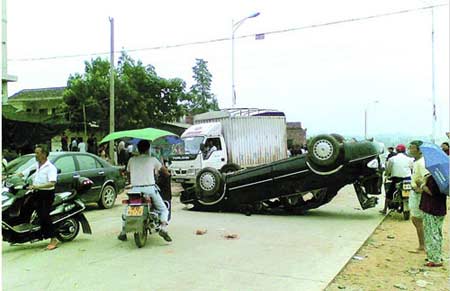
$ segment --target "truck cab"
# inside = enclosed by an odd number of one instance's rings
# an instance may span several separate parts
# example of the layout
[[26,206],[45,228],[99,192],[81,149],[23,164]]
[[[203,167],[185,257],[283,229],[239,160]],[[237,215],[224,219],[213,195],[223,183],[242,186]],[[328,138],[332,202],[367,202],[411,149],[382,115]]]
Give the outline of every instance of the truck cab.
[[197,174],[202,168],[209,167],[221,170],[228,161],[226,144],[223,136],[221,132],[221,123],[207,123],[195,125],[186,130],[181,137],[182,141],[176,153],[170,157],[171,162],[169,169],[175,182],[181,183],[185,186],[189,186],[195,184],[195,179]]

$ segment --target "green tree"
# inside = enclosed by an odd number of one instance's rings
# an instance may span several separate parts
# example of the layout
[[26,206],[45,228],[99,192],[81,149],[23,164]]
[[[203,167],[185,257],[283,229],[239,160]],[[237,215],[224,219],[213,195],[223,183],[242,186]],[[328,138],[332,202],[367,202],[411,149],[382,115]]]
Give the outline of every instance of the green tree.
[[[165,79],[158,76],[154,67],[150,65],[144,66],[141,61],[136,61],[124,53],[119,58],[115,74],[115,130],[122,130],[138,128],[158,125],[159,123],[173,121],[185,114],[186,110],[183,104],[188,98],[185,81],[178,79]],[[109,86],[110,82],[109,75],[110,66],[109,61],[98,58],[85,63],[85,71],[83,75],[75,74],[70,76],[64,94],[68,117],[74,130],[81,130],[83,126],[83,104],[86,110],[86,114],[88,122],[95,122],[100,126],[100,130],[107,132],[109,128]]]
[[196,83],[191,86],[188,98],[188,102],[186,104],[188,113],[193,114],[197,114],[213,110],[219,110],[218,102],[215,96],[211,91],[212,75],[209,71],[207,67],[207,61],[200,59],[196,59],[196,63],[193,69],[193,78]]

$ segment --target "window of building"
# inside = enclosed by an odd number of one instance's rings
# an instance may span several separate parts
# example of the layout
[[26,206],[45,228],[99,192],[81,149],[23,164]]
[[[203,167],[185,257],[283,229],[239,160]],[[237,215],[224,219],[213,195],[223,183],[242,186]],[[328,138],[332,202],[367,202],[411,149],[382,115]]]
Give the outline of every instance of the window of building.
[[39,114],[47,114],[48,110],[44,108],[45,109],[39,109]]

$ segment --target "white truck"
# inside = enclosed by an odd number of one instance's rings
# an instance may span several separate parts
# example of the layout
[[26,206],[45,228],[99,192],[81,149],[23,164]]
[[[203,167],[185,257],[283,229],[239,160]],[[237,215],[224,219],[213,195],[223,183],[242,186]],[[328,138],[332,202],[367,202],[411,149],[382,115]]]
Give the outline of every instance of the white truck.
[[184,188],[190,187],[196,183],[197,173],[202,169],[208,167],[214,168],[224,173],[237,171],[242,168],[254,167],[287,158],[287,140],[286,119],[284,113],[276,110],[268,110],[244,108],[246,109],[227,109],[205,113],[194,116],[194,124],[185,131],[181,137],[183,143],[179,144],[178,152],[171,156],[169,169],[175,182],[181,183]]

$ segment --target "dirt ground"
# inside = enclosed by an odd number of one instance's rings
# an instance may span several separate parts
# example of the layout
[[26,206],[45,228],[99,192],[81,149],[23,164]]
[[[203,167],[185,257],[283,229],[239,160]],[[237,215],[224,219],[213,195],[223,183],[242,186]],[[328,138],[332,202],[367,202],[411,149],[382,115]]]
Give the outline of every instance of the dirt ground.
[[416,248],[418,244],[415,229],[410,220],[405,222],[400,214],[391,212],[380,225],[353,258],[338,275],[335,279],[325,290],[329,291],[340,290],[442,290],[450,290],[449,264],[450,260],[448,228],[449,228],[449,219],[447,214],[444,226],[444,266],[437,268],[424,267],[426,253],[415,254],[407,251]]

